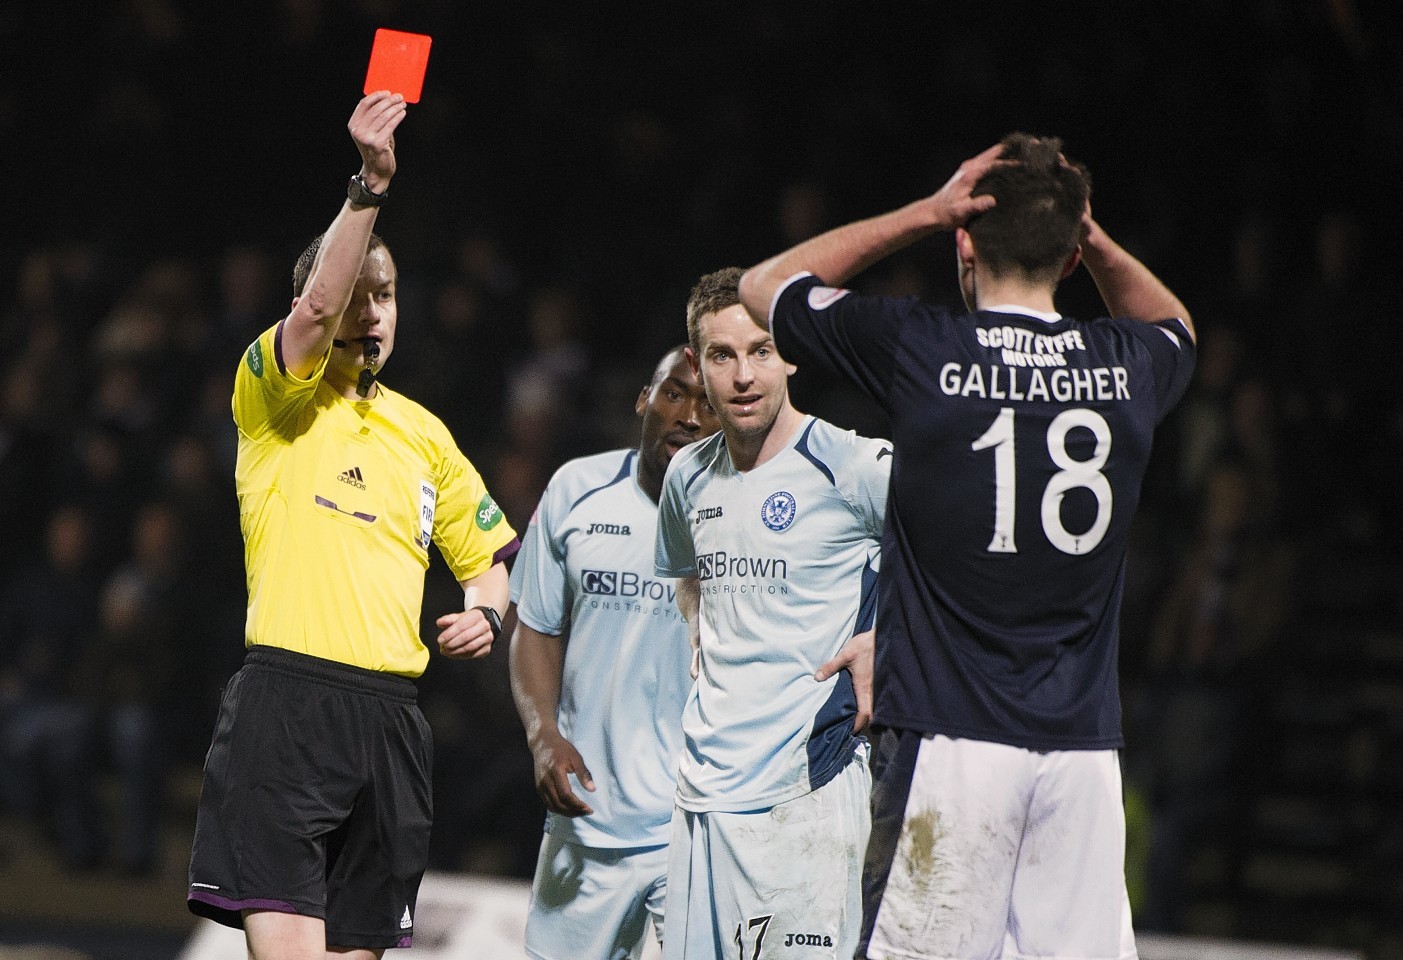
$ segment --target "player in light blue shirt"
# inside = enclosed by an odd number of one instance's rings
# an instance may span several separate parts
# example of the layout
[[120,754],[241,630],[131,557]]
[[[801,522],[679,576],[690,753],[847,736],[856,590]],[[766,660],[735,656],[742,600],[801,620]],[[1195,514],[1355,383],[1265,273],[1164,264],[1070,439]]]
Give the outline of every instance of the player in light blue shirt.
[[534,882],[526,936],[527,953],[540,960],[607,960],[641,956],[649,917],[661,937],[666,860],[684,701],[691,687],[689,630],[678,609],[674,582],[653,573],[657,502],[667,464],[682,447],[717,430],[717,421],[681,346],[664,355],[634,406],[642,421],[640,446],[572,460],[555,472],[531,521],[510,580],[518,621],[509,652],[513,692],[534,758],[537,788],[549,811]]
[[805,947],[804,956],[852,957],[861,927],[860,870],[870,825],[866,743],[857,734],[870,709],[870,677],[837,669],[870,642],[878,552],[891,464],[891,447],[802,414],[789,401],[787,380],[794,368],[781,359],[769,335],[739,305],[737,268],[702,277],[687,307],[691,354],[723,432],[680,453],[669,467],[659,506],[656,573],[680,579],[684,613],[696,625],[698,679],[682,716],[686,743],[680,764],[668,870],[666,958],[757,956],[765,944]]

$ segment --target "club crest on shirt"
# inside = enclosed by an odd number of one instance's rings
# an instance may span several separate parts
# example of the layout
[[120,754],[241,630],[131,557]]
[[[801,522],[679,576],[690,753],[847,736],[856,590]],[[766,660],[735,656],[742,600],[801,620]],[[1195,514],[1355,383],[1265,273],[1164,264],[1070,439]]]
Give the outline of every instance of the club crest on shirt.
[[777,532],[787,529],[796,517],[797,505],[794,496],[786,491],[776,491],[765,500],[761,508],[761,518],[766,527]]

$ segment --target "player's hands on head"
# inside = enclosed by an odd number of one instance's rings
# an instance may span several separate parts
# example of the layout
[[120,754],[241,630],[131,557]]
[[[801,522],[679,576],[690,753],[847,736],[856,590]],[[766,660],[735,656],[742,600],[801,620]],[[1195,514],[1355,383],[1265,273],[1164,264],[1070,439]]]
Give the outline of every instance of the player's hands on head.
[[544,735],[533,750],[536,789],[548,809],[563,816],[574,817],[592,814],[594,810],[574,792],[568,776],[573,772],[584,789],[593,792],[595,788],[593,779],[582,758],[572,743],[559,734]]
[[875,631],[870,630],[855,635],[845,643],[836,656],[821,666],[815,674],[815,681],[823,682],[841,670],[848,670],[852,679],[857,705],[857,714],[854,720],[853,733],[857,734],[867,727],[872,717]]
[[441,654],[456,659],[472,659],[485,656],[491,651],[494,641],[493,631],[482,611],[474,609],[447,614],[438,618],[436,624],[440,630],[437,641]]
[[1106,235],[1094,217],[1092,211],[1090,201],[1088,201],[1081,220],[1079,242],[1084,245],[1090,244],[1095,245],[1105,241]]
[[963,162],[951,178],[927,201],[932,206],[931,215],[938,229],[951,230],[964,225],[970,218],[991,208],[996,204],[993,195],[971,196],[972,191],[984,175],[997,166],[1011,163],[999,159],[1003,149],[1002,144],[996,144],[977,155]]
[[367,95],[359,102],[348,123],[348,129],[362,157],[363,173],[369,187],[376,192],[383,192],[396,171],[396,161],[394,151],[394,131],[407,114],[407,106],[402,95],[380,90]]

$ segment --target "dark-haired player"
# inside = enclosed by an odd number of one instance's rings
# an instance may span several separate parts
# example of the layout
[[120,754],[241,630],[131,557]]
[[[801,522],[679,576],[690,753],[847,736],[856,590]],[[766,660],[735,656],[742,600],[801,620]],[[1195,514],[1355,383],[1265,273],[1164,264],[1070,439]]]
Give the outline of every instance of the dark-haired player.
[[[866,951],[871,958],[1133,958],[1135,949],[1123,874],[1124,824],[1117,750],[1122,745],[1117,680],[1118,621],[1128,532],[1156,426],[1183,393],[1194,367],[1194,330],[1184,306],[1144,265],[1111,240],[1090,215],[1088,173],[1062,156],[1060,141],[1015,134],[969,161],[935,194],[891,212],[816,236],[748,271],[740,288],[750,314],[771,326],[779,349],[801,366],[827,369],[861,387],[890,415],[897,456],[885,529],[877,617],[873,830],[864,877]],[[969,313],[902,299],[859,295],[839,286],[874,262],[936,231],[954,231],[959,280]],[[1088,267],[1113,317],[1082,322],[1057,313],[1053,293],[1080,261]]]
[[649,918],[661,940],[676,762],[682,746],[681,711],[692,686],[688,624],[678,613],[675,581],[652,574],[659,498],[667,465],[682,448],[715,432],[719,424],[681,345],[664,354],[634,405],[641,420],[640,445],[572,460],[554,474],[527,531],[510,580],[519,623],[510,650],[513,693],[533,755],[537,789],[549,811],[526,926],[526,953],[537,960],[615,960],[642,955]]
[[431,735],[416,702],[415,683],[430,655],[418,636],[424,574],[434,542],[464,589],[464,609],[438,618],[440,652],[455,658],[483,657],[496,639],[509,594],[504,562],[519,544],[474,469],[441,421],[416,403],[379,385],[375,377],[393,351],[397,324],[396,263],[372,229],[396,167],[392,135],[406,112],[402,97],[378,91],[360,101],[348,125],[363,160],[339,215],[297,263],[291,312],[250,345],[238,367],[232,408],[240,436],[236,472],[249,590],[245,663],[226,688],[206,764],[190,867],[188,902],[192,912],[245,930],[250,956],[265,960],[334,956],[365,960],[411,942],[417,890],[427,863],[431,810]]

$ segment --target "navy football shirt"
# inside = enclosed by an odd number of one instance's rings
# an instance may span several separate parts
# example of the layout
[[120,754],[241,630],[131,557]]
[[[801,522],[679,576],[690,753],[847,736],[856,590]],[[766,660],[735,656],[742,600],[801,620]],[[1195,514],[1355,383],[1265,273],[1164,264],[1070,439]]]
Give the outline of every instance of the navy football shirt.
[[1019,308],[957,313],[913,299],[880,298],[827,287],[810,274],[789,279],[772,304],[771,324],[778,348],[789,362],[838,372],[873,397],[889,416],[896,451],[882,545],[883,564],[878,586],[875,721],[884,725],[1043,750],[1116,748],[1122,745],[1117,670],[1119,622],[1127,541],[1155,428],[1186,390],[1196,358],[1193,342],[1180,320],[1144,323],[1127,319],[1077,320],[1034,316]]

